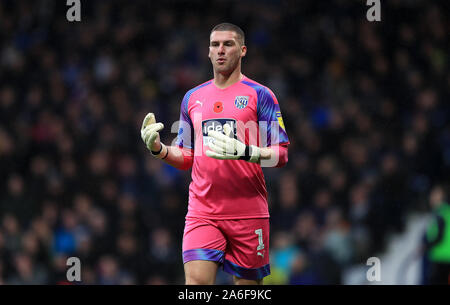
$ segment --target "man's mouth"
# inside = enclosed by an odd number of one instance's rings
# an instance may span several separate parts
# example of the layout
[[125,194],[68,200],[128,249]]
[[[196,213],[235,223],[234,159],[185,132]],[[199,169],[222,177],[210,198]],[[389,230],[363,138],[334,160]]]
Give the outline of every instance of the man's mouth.
[[223,63],[227,60],[224,58],[220,58],[216,60],[218,61],[216,62],[221,63]]

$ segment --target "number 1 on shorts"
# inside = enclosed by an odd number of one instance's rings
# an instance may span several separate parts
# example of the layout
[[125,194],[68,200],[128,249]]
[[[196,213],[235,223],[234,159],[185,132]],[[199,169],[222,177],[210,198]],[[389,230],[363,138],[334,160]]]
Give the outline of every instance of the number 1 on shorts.
[[262,229],[257,229],[256,231],[255,229],[255,234],[259,235],[258,236],[258,240],[259,244],[257,247],[257,251],[264,249],[263,236]]

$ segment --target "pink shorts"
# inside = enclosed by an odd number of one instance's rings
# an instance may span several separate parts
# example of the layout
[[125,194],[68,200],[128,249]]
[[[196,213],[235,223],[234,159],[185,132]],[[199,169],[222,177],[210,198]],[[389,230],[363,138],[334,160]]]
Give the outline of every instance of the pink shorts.
[[258,280],[270,274],[269,255],[269,218],[244,219],[230,220],[214,220],[190,217],[186,217],[183,241],[183,263],[193,260],[206,260],[219,262],[223,267],[224,271],[241,278],[252,280]]

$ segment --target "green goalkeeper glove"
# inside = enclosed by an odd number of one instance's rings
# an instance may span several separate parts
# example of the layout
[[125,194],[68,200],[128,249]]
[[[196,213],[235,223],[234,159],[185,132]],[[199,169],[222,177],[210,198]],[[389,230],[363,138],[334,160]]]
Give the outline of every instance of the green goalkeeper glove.
[[[211,150],[206,150],[206,155],[209,157],[222,160],[243,160],[254,163],[258,163],[260,160],[260,148],[256,146],[252,145],[248,146],[236,139],[230,137],[221,132],[210,130],[207,135],[214,140],[209,142],[209,147]],[[230,129],[227,134],[231,134]],[[224,129],[225,133],[227,131],[225,127]]]
[[154,143],[160,143],[159,132],[161,130],[165,127],[162,123],[156,123],[155,117],[153,113],[148,113],[144,119],[141,130],[141,137],[145,144],[147,149],[151,151],[152,155],[160,155],[162,148],[162,142],[161,145],[161,149],[158,151],[154,151]]

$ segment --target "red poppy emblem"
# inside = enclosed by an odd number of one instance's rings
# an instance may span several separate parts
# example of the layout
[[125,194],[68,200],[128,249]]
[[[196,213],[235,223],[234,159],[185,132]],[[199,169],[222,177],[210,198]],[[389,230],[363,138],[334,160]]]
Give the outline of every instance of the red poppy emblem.
[[219,102],[214,103],[214,107],[213,109],[215,113],[219,113],[223,111],[223,106],[222,102],[219,101]]

